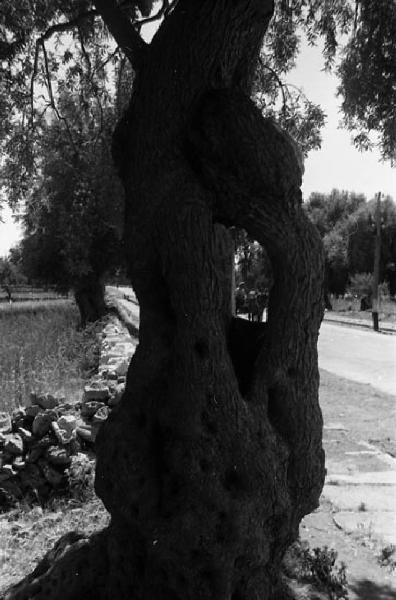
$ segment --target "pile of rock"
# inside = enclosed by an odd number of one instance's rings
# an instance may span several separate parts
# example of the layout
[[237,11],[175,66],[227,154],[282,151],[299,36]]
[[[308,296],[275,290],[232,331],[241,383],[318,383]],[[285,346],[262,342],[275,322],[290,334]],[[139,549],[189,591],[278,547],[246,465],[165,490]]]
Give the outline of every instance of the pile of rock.
[[112,410],[119,402],[124,391],[127,368],[135,347],[127,331],[114,315],[104,328],[99,371],[85,388],[81,402],[69,404],[64,398],[49,394],[39,395],[32,393],[29,406],[19,408],[10,415],[6,413],[0,413],[0,510],[5,509],[16,500],[24,498],[34,498],[44,501],[58,492],[66,493],[74,469],[85,461],[94,461],[94,445],[98,431]]
[[130,360],[136,349],[137,340],[131,337],[127,329],[116,316],[112,315],[103,330],[103,336],[98,373],[99,378],[112,382],[116,381],[120,384],[124,383]]

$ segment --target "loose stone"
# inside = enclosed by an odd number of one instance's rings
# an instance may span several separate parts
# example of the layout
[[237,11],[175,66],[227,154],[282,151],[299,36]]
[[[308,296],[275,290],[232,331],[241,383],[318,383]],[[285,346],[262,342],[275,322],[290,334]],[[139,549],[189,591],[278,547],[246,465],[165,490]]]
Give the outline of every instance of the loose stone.
[[109,395],[109,390],[107,386],[99,382],[92,382],[91,384],[84,387],[84,391],[83,402],[94,400],[99,401],[104,401],[108,399]]
[[44,436],[50,429],[52,421],[57,420],[57,414],[53,411],[46,411],[44,412],[39,412],[34,419],[32,426],[32,431],[35,436],[40,437]]
[[66,467],[70,465],[71,461],[70,455],[66,449],[55,446],[51,446],[46,450],[46,455],[48,462],[56,466]]
[[93,423],[101,424],[106,421],[109,415],[110,411],[108,407],[107,406],[103,406],[97,410],[93,417]]
[[9,414],[5,412],[0,412],[0,433],[5,434],[10,433],[12,430],[12,423],[11,418]]
[[82,406],[81,411],[81,415],[88,418],[92,417],[98,410],[104,407],[105,407],[104,403],[97,401],[86,401]]
[[9,434],[6,439],[5,445],[4,447],[5,451],[13,455],[23,455],[23,442],[22,437],[18,434]]

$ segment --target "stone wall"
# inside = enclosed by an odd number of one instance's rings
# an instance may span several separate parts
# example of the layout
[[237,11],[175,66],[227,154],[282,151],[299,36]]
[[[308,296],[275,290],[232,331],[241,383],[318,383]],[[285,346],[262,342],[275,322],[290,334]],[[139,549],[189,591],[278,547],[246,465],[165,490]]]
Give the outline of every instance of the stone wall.
[[127,371],[130,359],[134,352],[137,341],[131,338],[126,328],[115,315],[109,316],[102,332],[101,352],[98,372],[84,388],[81,401],[76,403],[69,403],[66,398],[50,394],[38,395],[32,391],[29,405],[15,410],[12,414],[0,412],[0,511],[5,510],[20,500],[44,502],[54,496],[68,493],[81,472],[89,473],[94,471],[96,435],[113,408],[120,400],[124,390]]

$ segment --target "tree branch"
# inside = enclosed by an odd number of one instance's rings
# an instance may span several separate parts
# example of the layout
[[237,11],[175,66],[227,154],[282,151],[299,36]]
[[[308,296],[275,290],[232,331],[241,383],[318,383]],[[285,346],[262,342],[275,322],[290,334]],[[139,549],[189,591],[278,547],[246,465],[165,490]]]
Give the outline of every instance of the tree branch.
[[173,0],[173,2],[167,0],[163,0],[162,7],[153,16],[149,17],[139,20],[134,23],[135,27],[140,31],[141,27],[146,24],[156,21],[164,17],[166,18],[168,15],[177,4],[178,0]]
[[120,8],[117,4],[115,0],[95,0],[95,4],[99,13],[102,17],[104,21],[115,40],[132,64],[135,71],[139,70],[142,64],[147,46],[131,23],[128,18],[124,16]]
[[275,79],[279,86],[281,90],[283,102],[283,110],[284,110],[287,104],[287,102],[285,90],[285,86],[278,75],[271,67],[264,63],[264,62],[260,56],[259,61],[261,67],[269,71],[273,78]]
[[40,39],[44,41],[49,39],[53,34],[68,31],[79,25],[84,20],[87,18],[97,16],[97,10],[91,10],[83,13],[78,14],[75,18],[70,20],[66,22],[57,23],[49,27],[42,35]]
[[66,128],[73,148],[76,154],[78,153],[72,134],[69,124],[66,118],[61,115],[56,105],[53,93],[51,78],[49,70],[48,58],[44,40],[40,41],[43,52],[45,68],[49,97],[51,106],[55,113],[57,117],[60,121],[64,122]]
[[[30,83],[31,120],[31,123],[33,127],[34,109],[34,85],[38,70],[38,62],[41,47],[43,50],[45,61],[46,59],[46,51],[44,42],[52,37],[52,35],[70,30],[79,25],[84,19],[97,15],[97,11],[91,10],[78,14],[75,18],[68,21],[55,24],[51,26],[36,40],[35,53],[32,73]],[[53,97],[51,97],[52,93],[51,83],[49,76],[48,63],[46,63],[46,70],[49,87],[49,91],[51,103],[51,106],[56,109]]]

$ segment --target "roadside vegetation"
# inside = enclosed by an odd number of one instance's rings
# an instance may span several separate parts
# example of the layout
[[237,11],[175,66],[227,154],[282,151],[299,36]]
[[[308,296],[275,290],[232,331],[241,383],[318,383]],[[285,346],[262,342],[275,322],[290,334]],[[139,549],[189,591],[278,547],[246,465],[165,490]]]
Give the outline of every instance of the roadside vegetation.
[[97,334],[98,325],[91,325],[83,330],[79,330],[79,313],[74,303],[70,301],[55,301],[49,302],[14,304],[0,311],[0,410],[12,410],[19,405],[26,405],[30,392],[62,394],[69,400],[79,399],[84,380],[93,373],[97,365],[99,348]]
[[[361,302],[358,297],[342,297],[330,296],[330,300],[333,312],[355,319],[360,319],[372,322],[372,314],[371,309],[360,310]],[[380,298],[379,311],[379,320],[385,322],[396,323],[396,302],[392,300],[388,297]]]

